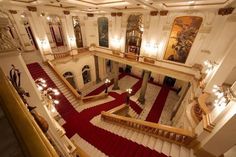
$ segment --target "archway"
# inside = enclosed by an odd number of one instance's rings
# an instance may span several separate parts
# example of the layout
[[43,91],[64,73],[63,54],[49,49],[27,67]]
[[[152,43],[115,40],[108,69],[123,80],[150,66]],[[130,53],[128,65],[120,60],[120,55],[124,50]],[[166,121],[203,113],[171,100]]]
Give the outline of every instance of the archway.
[[126,53],[132,53],[136,55],[139,55],[140,51],[141,44],[143,31],[142,15],[130,15],[128,19],[127,29],[126,34]]
[[75,80],[74,82],[74,77],[73,73],[68,71],[69,72],[65,72],[63,75],[63,77],[65,77],[68,82],[75,88],[73,89],[76,89]]
[[91,81],[91,77],[90,68],[88,65],[86,65],[82,68],[82,72],[83,80],[84,84],[86,84],[90,82]]

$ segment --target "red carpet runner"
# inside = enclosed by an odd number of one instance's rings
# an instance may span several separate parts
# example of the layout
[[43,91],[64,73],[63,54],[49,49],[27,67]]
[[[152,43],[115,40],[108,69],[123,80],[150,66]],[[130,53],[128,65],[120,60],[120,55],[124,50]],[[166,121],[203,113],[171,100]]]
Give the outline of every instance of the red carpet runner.
[[[67,123],[63,126],[65,128],[67,136],[70,138],[75,134],[78,133],[80,137],[81,137],[94,146],[109,156],[116,157],[166,157],[166,155],[162,154],[143,146],[129,140],[120,136],[114,134],[102,129],[95,126],[90,123],[90,120],[101,113],[101,111],[106,111],[124,103],[125,97],[125,93],[121,94],[118,94],[111,91],[110,96],[115,97],[115,100],[90,108],[86,109],[79,113],[77,112],[62,93],[58,97],[61,103],[56,106],[58,111],[62,117]],[[36,79],[40,77],[44,78],[47,82],[48,86],[55,88],[57,88],[53,82],[38,63],[27,64],[27,66],[33,78]]]
[[162,112],[164,106],[168,95],[170,89],[168,87],[162,86],[162,87],[152,107],[146,119],[146,121],[154,122],[156,123],[158,122]]

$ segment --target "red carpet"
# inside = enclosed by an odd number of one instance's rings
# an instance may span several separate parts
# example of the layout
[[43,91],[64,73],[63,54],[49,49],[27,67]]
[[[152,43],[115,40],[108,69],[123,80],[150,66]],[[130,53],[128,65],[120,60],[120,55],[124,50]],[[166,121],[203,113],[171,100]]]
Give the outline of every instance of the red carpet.
[[[56,108],[62,117],[67,123],[63,126],[65,128],[67,136],[70,138],[75,134],[78,133],[80,137],[81,137],[100,150],[109,156],[116,157],[144,157],[148,156],[153,157],[166,157],[166,155],[162,154],[143,146],[124,138],[119,136],[97,127],[90,123],[90,120],[101,113],[101,111],[106,111],[124,103],[126,95],[125,93],[121,94],[118,94],[111,91],[110,96],[115,97],[115,100],[90,108],[86,109],[79,113],[75,110],[66,98],[62,93],[58,97],[59,101],[60,99],[60,104],[57,105]],[[44,78],[47,82],[48,86],[56,88],[55,84],[53,82],[38,63],[32,63],[27,66],[33,78],[36,79],[40,77]]]
[[168,87],[162,86],[162,87],[152,107],[146,119],[146,121],[154,122],[156,123],[158,122],[162,112],[164,106],[168,95],[170,89]]

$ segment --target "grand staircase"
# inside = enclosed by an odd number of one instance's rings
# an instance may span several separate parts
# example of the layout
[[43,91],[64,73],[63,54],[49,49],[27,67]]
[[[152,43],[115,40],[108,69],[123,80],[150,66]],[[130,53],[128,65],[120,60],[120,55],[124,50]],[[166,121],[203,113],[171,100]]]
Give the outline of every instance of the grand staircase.
[[[86,125],[82,125],[84,121],[89,120],[89,118],[84,117],[80,118],[76,115],[77,119],[68,118],[68,112],[63,121],[63,114],[61,120],[58,122],[64,127],[69,128],[71,127],[77,129],[78,127],[78,133],[67,132],[68,136],[71,140],[85,151],[92,157],[109,156],[140,157],[148,156],[155,157],[153,156],[160,157],[170,156],[173,157],[194,157],[193,150],[177,144],[170,142],[131,128],[121,125],[107,121],[103,121],[100,114],[92,118],[88,125],[88,130],[83,130]],[[43,71],[35,64],[29,64],[28,68],[32,76],[35,77],[34,73],[40,76],[45,77],[44,71],[45,71],[49,80],[53,82],[51,85],[53,86],[53,83],[60,91],[70,103],[74,109],[70,109],[72,114],[78,114],[73,110],[80,107],[79,101],[68,89],[65,85],[58,77],[51,68],[46,65],[40,64],[43,69]],[[82,122],[80,127],[68,124],[65,122],[69,119],[78,125]],[[130,112],[131,117],[137,118],[138,114],[132,109],[128,112]],[[92,116],[88,113],[90,112],[86,113],[87,110],[83,110],[85,115]],[[90,138],[89,135],[85,135],[87,131],[91,132]],[[96,139],[96,141],[92,144],[88,141],[92,141]],[[93,135],[93,131],[98,133]],[[102,139],[102,137],[107,137],[107,139]],[[63,109],[58,113],[62,112],[63,113]],[[102,135],[100,136],[94,136],[96,135]],[[62,100],[63,102],[67,100]],[[104,108],[108,109],[106,106]]]

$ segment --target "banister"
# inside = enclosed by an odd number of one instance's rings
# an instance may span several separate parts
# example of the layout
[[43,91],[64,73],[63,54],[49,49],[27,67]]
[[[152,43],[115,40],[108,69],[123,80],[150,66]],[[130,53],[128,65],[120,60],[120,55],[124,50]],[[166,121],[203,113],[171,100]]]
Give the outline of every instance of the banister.
[[194,132],[187,130],[164,125],[156,123],[149,122],[138,119],[131,118],[117,115],[102,111],[101,113],[101,117],[106,120],[110,120],[115,122],[119,122],[120,124],[127,125],[130,127],[135,128],[142,131],[142,130],[152,135],[175,143],[183,145],[187,145],[195,139],[196,135]]
[[49,66],[61,80],[66,86],[73,94],[74,96],[80,100],[81,98],[80,94],[78,94],[78,93],[66,79],[62,76],[50,61],[47,62]]
[[209,98],[210,94],[209,94],[205,92],[206,93],[201,94],[198,98],[198,102],[200,107],[204,113],[205,114],[209,114],[210,112],[210,111],[206,104],[206,100]]
[[211,110],[209,108],[206,103],[206,100],[209,98],[210,94],[209,93],[205,93],[201,94],[198,98],[199,107],[200,107],[203,113],[202,114],[202,119],[204,131],[205,130],[209,132],[211,132],[213,129],[215,125],[212,121],[210,115]]
[[58,155],[55,150],[41,130],[38,125],[35,121],[20,97],[8,80],[2,70],[1,68],[0,70],[0,94],[1,92],[0,99],[1,99],[0,103],[3,110],[12,127],[13,127],[14,132],[16,135],[23,152],[25,156],[32,157],[32,156],[37,157],[58,157]]

